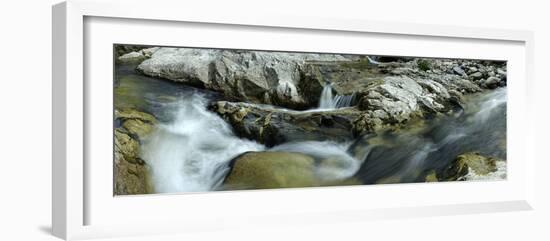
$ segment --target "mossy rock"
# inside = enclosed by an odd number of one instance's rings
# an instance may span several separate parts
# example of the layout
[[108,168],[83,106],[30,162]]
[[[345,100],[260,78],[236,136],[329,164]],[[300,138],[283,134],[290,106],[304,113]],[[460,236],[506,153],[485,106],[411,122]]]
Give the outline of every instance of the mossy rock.
[[152,124],[158,123],[156,119],[153,115],[133,109],[128,108],[126,109],[120,109],[115,110],[115,118],[118,119],[125,119],[123,120],[130,119],[136,119]]
[[440,181],[438,180],[436,172],[433,170],[430,171],[426,173],[428,174],[425,177],[425,182],[436,182]]
[[224,189],[260,189],[277,188],[304,187],[319,186],[314,174],[314,158],[300,153],[280,152],[248,152],[236,158],[233,162],[233,166],[231,171],[224,181]]
[[149,134],[153,131],[154,127],[154,126],[150,124],[139,119],[130,119],[125,121],[122,125],[122,126],[132,134],[138,136],[140,140],[142,140]]
[[483,156],[476,152],[472,152],[470,153],[462,154],[457,157],[457,162],[462,163],[467,166],[478,175],[486,175],[497,170],[496,162],[497,160],[496,158],[488,157]]
[[139,142],[132,138],[128,133],[118,127],[115,131],[115,136],[114,140],[115,144],[115,162],[121,158],[117,158],[117,154],[123,156],[125,160],[132,163],[136,163],[140,162],[139,159]]
[[122,124],[121,125],[124,129],[128,131],[129,134],[138,138],[138,141],[143,139],[154,130],[155,124],[158,123],[157,119],[153,115],[143,112],[138,111],[134,109],[120,109],[122,110],[115,109],[115,119],[120,120]]
[[122,128],[115,129],[114,175],[114,195],[142,194],[153,193],[153,187],[150,180],[149,173],[150,172],[149,167],[139,156],[140,148],[139,142],[132,137]]
[[[456,157],[450,165],[443,169],[437,172],[437,179],[440,181],[449,181],[464,180],[463,177],[467,175],[471,171],[478,175],[486,175],[491,173],[497,171],[496,163],[498,159],[492,157],[488,157],[484,156],[477,152],[468,152],[460,155]],[[425,178],[433,178],[427,176]]]
[[420,59],[417,61],[417,65],[420,70],[425,71],[430,70],[432,68],[431,63],[429,60],[425,59]]

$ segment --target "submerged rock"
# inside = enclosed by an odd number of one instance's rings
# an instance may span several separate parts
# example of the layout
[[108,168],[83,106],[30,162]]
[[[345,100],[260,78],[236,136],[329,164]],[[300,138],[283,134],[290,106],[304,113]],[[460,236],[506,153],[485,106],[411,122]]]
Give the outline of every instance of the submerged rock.
[[260,189],[275,188],[304,187],[317,186],[318,184],[314,174],[314,158],[300,153],[280,152],[248,152],[236,158],[233,162],[233,167],[224,182],[224,189]]
[[257,141],[268,146],[272,146],[286,142],[293,141],[308,141],[313,140],[322,141],[326,140],[343,141],[351,140],[357,131],[354,122],[362,113],[355,108],[347,108],[325,111],[312,111],[302,112],[262,105],[258,105],[239,102],[233,102],[219,101],[209,107],[223,118],[228,121],[239,136]]
[[153,193],[153,188],[149,176],[150,167],[146,163],[140,156],[140,143],[153,129],[157,121],[152,115],[132,109],[126,109],[122,110],[115,110],[115,120],[122,124],[114,130],[114,179],[115,183],[113,192],[117,195],[138,194]]

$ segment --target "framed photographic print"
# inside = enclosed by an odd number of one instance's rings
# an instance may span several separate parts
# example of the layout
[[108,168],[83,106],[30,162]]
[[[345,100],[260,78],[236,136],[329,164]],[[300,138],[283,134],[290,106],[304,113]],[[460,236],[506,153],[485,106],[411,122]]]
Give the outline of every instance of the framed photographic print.
[[53,7],[54,66],[53,229],[56,236],[71,239],[147,234],[187,232],[247,225],[290,225],[294,222],[337,222],[341,221],[521,210],[532,209],[535,156],[531,150],[534,140],[529,110],[532,66],[532,33],[524,31],[484,29],[337,19],[306,19],[288,16],[221,16],[194,9],[183,9],[181,3],[159,1],[159,11],[149,12],[147,1],[135,1],[131,11],[114,2],[74,0]]

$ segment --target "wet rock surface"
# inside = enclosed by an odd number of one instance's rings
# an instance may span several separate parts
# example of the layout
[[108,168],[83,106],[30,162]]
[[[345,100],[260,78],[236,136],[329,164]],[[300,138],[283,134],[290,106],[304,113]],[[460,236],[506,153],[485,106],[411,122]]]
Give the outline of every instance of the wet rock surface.
[[284,109],[280,109],[264,106],[256,105],[240,102],[232,102],[220,101],[211,105],[210,109],[214,111],[231,124],[237,135],[257,141],[268,146],[272,146],[286,142],[293,141],[307,141],[314,140],[321,141],[325,140],[342,141],[347,141],[352,139],[356,134],[354,121],[361,115],[360,111],[353,107],[340,109],[329,111],[321,111],[301,112]]
[[237,157],[234,161],[232,169],[230,173],[226,178],[224,182],[225,188],[232,189],[255,189],[278,188],[298,187],[317,186],[318,184],[314,174],[314,158],[300,153],[276,152],[250,152]]
[[[503,160],[494,157],[484,156],[477,152],[471,152],[459,155],[450,165],[440,169],[428,171],[426,177],[426,181],[461,181],[483,179],[483,177],[494,174],[501,168],[506,168],[497,164],[504,162]],[[505,173],[503,173],[503,178],[505,177]]]
[[140,146],[141,142],[153,129],[157,121],[152,115],[132,109],[126,109],[122,110],[115,110],[115,121],[122,124],[114,129],[114,173],[115,177],[114,194],[118,195],[137,194],[142,194],[153,193],[153,188],[149,176],[150,168],[140,156]]

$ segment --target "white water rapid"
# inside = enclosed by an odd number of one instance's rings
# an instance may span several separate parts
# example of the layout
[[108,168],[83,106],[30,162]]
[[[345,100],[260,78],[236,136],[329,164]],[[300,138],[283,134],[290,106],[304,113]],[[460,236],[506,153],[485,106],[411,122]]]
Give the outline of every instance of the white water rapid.
[[161,125],[143,145],[143,156],[152,169],[152,177],[156,193],[177,192],[197,192],[213,190],[221,183],[229,170],[228,163],[231,159],[244,152],[264,150],[264,146],[253,141],[238,138],[234,135],[230,126],[215,113],[210,112],[206,109],[207,101],[204,97],[198,94],[185,96],[180,100],[165,107],[174,111],[175,115],[172,122]]
[[287,143],[268,149],[259,143],[235,136],[229,124],[216,114],[207,110],[208,100],[200,94],[194,93],[183,97],[174,103],[162,104],[162,109],[168,113],[174,113],[171,121],[159,125],[156,131],[142,143],[142,157],[151,166],[153,183],[156,193],[197,192],[216,190],[223,181],[229,170],[229,162],[238,155],[249,151],[273,151],[296,152],[309,155],[318,160],[331,162],[331,165],[317,166],[315,172],[320,180],[331,181],[350,177],[357,172],[361,163],[355,159],[346,151],[350,144],[325,141],[308,141]]

